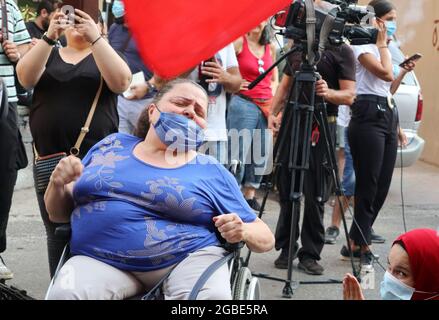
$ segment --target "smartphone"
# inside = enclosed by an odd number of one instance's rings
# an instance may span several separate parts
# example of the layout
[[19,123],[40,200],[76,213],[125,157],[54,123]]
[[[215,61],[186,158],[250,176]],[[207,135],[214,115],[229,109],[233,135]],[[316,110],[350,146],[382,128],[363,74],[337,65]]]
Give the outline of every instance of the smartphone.
[[203,66],[205,66],[207,62],[215,62],[215,60],[216,62],[215,57],[212,57],[208,59],[203,62]]
[[422,56],[420,53],[417,53],[415,54],[404,61],[402,62],[399,66],[403,68],[404,66],[413,61],[416,61],[423,57]]
[[61,8],[61,12],[65,14],[66,15],[66,19],[62,19],[61,24],[66,25],[72,25],[76,24],[75,17],[75,10],[73,6],[69,5],[65,5]]

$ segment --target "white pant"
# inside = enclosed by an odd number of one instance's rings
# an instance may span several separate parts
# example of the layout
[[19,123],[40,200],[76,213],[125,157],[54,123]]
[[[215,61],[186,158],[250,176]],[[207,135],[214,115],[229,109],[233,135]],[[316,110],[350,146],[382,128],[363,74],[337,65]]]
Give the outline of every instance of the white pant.
[[[85,256],[74,256],[66,262],[60,271],[48,296],[48,300],[121,300],[145,293],[150,289],[168,272],[171,267],[149,272],[129,272],[120,270],[98,260]],[[225,250],[220,247],[210,246],[192,253],[177,265],[164,283],[163,290],[166,300],[183,300],[187,299],[196,282],[207,267],[224,256]],[[228,267],[226,263],[210,277],[200,291],[197,300],[231,300],[230,275]]]

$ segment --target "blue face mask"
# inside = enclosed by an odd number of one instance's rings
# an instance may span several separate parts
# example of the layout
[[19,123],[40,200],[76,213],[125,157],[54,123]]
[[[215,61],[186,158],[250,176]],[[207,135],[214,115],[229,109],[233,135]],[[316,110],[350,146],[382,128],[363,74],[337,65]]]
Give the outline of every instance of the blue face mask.
[[392,37],[396,32],[397,30],[397,26],[396,21],[386,21],[386,23],[387,33],[388,37]]
[[168,146],[172,145],[176,147],[177,150],[182,152],[192,150],[198,150],[200,146],[204,143],[204,132],[202,128],[193,121],[182,115],[162,112],[157,108],[160,113],[160,117],[154,125],[155,130],[157,135],[162,142],[163,143]]
[[115,18],[117,19],[123,17],[125,14],[125,10],[124,5],[122,1],[115,1],[113,4],[112,8],[112,12]]
[[381,283],[381,287],[380,292],[382,300],[411,300],[412,296],[415,291],[415,289],[405,284],[396,278],[387,271],[386,270],[383,281]]

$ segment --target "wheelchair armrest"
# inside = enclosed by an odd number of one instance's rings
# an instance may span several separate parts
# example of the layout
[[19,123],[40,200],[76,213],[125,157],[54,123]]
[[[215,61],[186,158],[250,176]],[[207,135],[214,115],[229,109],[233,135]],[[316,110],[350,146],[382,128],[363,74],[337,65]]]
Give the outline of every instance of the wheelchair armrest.
[[70,240],[72,231],[71,229],[71,225],[69,224],[65,224],[60,226],[55,229],[55,235],[56,237],[61,238],[65,240]]
[[227,169],[232,175],[236,176],[238,171],[240,171],[242,163],[238,160],[231,160],[231,162]]
[[239,250],[243,248],[245,244],[246,243],[242,241],[240,242],[232,244],[227,242],[226,241],[223,245],[224,249],[228,251],[229,252],[233,252]]

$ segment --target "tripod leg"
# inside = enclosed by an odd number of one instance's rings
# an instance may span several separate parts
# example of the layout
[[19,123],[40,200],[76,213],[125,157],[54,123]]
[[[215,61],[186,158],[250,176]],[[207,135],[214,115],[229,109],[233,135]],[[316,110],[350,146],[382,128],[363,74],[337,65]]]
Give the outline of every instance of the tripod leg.
[[[338,173],[338,166],[336,158],[335,153],[333,138],[330,133],[329,124],[327,120],[328,119],[325,102],[321,101],[316,106],[319,125],[322,134],[320,139],[323,139],[325,146],[327,158],[329,165],[331,169],[331,175],[334,183],[336,196],[339,203],[340,208],[344,208],[340,197],[344,195],[341,188],[341,184],[340,179]],[[342,209],[342,220],[347,242],[347,248],[348,248],[353,275],[357,277],[359,273],[355,267],[353,255],[349,241],[349,234],[345,215]]]
[[[302,92],[304,83],[298,80],[295,86],[295,101],[294,105],[292,134],[290,147],[289,168],[291,172],[290,195],[289,199],[292,201],[290,235],[289,244],[288,265],[287,280],[283,292],[284,298],[290,298],[293,293],[292,283],[293,259],[296,239],[297,227],[299,220],[302,196],[303,196],[303,188],[306,171],[309,167],[310,145],[310,137],[312,121],[313,107],[309,105],[303,105],[299,103],[299,93]],[[311,82],[314,89],[315,82]]]

